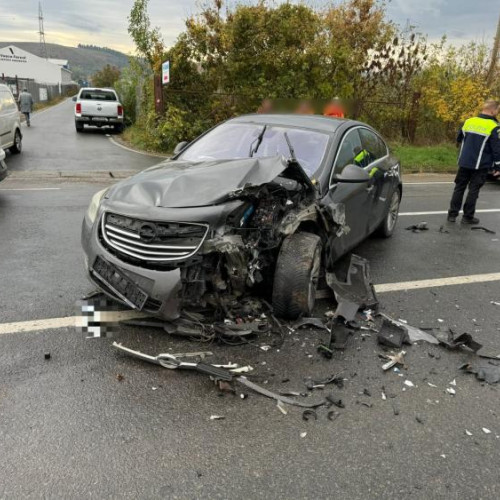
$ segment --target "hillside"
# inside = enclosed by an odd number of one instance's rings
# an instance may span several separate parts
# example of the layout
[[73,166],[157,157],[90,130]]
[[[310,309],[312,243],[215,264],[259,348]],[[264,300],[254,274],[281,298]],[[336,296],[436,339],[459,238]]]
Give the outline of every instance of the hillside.
[[[73,80],[87,79],[93,74],[108,64],[122,68],[128,65],[128,56],[122,53],[111,49],[90,46],[70,47],[61,45],[48,43],[47,48],[49,57],[59,59],[67,59],[73,74]],[[36,42],[0,42],[0,48],[10,45],[14,45],[33,54],[40,56],[40,45]]]

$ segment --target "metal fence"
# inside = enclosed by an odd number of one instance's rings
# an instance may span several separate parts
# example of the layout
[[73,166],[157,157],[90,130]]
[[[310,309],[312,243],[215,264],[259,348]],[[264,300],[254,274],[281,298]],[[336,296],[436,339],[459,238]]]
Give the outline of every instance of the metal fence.
[[21,91],[25,88],[30,92],[35,103],[44,102],[49,101],[57,97],[75,95],[79,86],[73,83],[63,84],[46,84],[35,81],[31,79],[23,79],[15,77],[11,77],[0,75],[0,82],[9,86],[16,100]]

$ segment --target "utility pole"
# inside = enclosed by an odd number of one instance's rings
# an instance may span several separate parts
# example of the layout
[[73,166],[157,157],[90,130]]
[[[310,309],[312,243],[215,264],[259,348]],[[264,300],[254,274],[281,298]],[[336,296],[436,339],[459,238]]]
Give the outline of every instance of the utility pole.
[[491,59],[486,81],[487,87],[491,87],[493,85],[493,81],[498,60],[499,53],[500,49],[500,14],[499,16],[496,34],[491,54]]
[[39,2],[39,11],[38,15],[39,23],[39,34],[40,54],[42,58],[48,59],[48,54],[45,39],[44,24],[44,20],[41,2]]

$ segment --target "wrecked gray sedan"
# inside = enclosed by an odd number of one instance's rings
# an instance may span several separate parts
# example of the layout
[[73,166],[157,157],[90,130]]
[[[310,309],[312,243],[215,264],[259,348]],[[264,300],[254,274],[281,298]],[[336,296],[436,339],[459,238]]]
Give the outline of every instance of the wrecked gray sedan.
[[359,122],[312,116],[286,115],[248,115],[226,121],[190,143],[178,144],[174,157],[98,193],[93,198],[83,221],[82,240],[88,274],[92,282],[109,296],[133,308],[167,319],[176,319],[182,309],[193,307],[213,307],[224,310],[230,303],[250,294],[270,300],[276,315],[290,319],[309,314],[313,309],[318,281],[323,274],[331,271],[336,260],[374,232],[390,237],[397,220],[402,191],[399,162],[390,153],[386,144],[372,128]]

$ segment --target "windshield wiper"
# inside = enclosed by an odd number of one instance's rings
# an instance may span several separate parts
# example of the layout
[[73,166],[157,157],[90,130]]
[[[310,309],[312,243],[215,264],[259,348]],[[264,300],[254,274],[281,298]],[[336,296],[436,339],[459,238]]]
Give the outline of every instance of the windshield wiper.
[[[262,142],[263,138],[263,137],[267,128],[267,124],[266,126],[265,124],[255,141],[251,143],[249,154],[250,158],[251,157],[256,153]],[[254,145],[255,142],[255,147]]]
[[290,157],[296,162],[297,162],[297,158],[296,158],[294,149],[292,145],[288,136],[287,132],[284,132],[284,136],[288,146],[290,153]]

